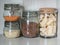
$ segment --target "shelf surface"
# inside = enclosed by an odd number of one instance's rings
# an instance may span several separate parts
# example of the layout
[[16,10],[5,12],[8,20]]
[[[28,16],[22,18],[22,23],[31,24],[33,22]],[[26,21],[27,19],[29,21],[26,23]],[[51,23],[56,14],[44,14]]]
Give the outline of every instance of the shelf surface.
[[3,35],[0,35],[0,45],[60,45],[60,39],[54,38],[47,39],[38,37],[34,38],[28,38],[22,37],[18,38],[10,39],[5,38]]

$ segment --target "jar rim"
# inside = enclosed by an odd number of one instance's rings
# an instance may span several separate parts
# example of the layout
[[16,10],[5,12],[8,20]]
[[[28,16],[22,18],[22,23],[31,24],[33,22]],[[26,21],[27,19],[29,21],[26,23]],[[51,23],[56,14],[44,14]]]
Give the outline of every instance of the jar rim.
[[52,13],[57,12],[57,9],[55,8],[40,8],[39,11],[41,13]]
[[4,10],[11,10],[13,8],[17,10],[18,10],[23,7],[24,6],[22,6],[18,4],[4,4]]

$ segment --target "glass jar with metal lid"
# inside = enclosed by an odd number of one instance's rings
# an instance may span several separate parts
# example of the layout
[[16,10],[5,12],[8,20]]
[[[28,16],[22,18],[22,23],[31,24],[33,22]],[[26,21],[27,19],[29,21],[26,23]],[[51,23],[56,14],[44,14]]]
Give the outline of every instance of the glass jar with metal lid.
[[39,33],[38,20],[38,15],[37,11],[25,11],[23,14],[22,27],[22,33],[24,37],[29,37],[30,38],[37,37]]
[[3,16],[6,22],[7,21],[16,21],[20,19],[21,17],[22,19],[23,7],[23,6],[18,5],[20,4],[5,4],[4,7],[4,11]]
[[57,24],[58,20],[57,22],[58,17],[57,19],[58,15],[58,13],[56,12],[58,12],[56,8],[40,8],[39,13],[39,17],[40,29],[40,36],[42,37],[49,38],[53,37],[57,37]]

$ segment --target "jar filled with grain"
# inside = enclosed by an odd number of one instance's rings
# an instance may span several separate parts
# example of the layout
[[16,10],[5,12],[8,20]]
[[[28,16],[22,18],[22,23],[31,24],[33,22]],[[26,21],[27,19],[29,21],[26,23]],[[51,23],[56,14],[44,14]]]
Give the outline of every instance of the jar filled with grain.
[[23,6],[22,6],[18,4],[4,4],[4,11],[3,16],[5,21],[16,21],[22,18],[23,8],[24,10]]
[[32,38],[37,37],[39,33],[38,20],[38,15],[37,11],[25,11],[23,14],[22,27],[22,33],[24,37],[27,37]]
[[20,36],[20,31],[19,22],[15,21],[16,22],[11,22],[5,21],[3,33],[5,37],[10,38],[16,38]]
[[57,26],[58,24],[57,25],[58,21],[57,18],[58,20],[58,13],[56,12],[58,12],[56,8],[40,8],[39,13],[39,17],[40,29],[40,36],[46,38],[57,37]]

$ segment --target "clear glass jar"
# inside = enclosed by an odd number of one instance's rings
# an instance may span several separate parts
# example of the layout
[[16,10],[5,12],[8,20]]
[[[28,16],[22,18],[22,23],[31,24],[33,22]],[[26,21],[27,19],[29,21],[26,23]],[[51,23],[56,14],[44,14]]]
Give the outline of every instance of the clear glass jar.
[[3,33],[5,37],[10,38],[15,38],[20,36],[20,33],[19,22],[15,21],[17,22],[11,22],[5,21],[5,23]]
[[6,22],[7,21],[16,21],[20,19],[21,17],[22,19],[23,8],[24,10],[23,6],[21,6],[18,4],[5,4],[4,7],[4,12],[3,16]]
[[22,27],[22,32],[23,36],[31,38],[36,37],[37,37],[39,32],[38,23],[38,15],[37,11],[25,11],[23,14]]
[[53,37],[57,37],[57,27],[58,23],[57,25],[58,20],[57,22],[58,18],[58,14],[57,11],[58,13],[57,9],[53,8],[41,8],[39,12],[39,17],[40,29],[40,36],[42,37],[49,38]]

